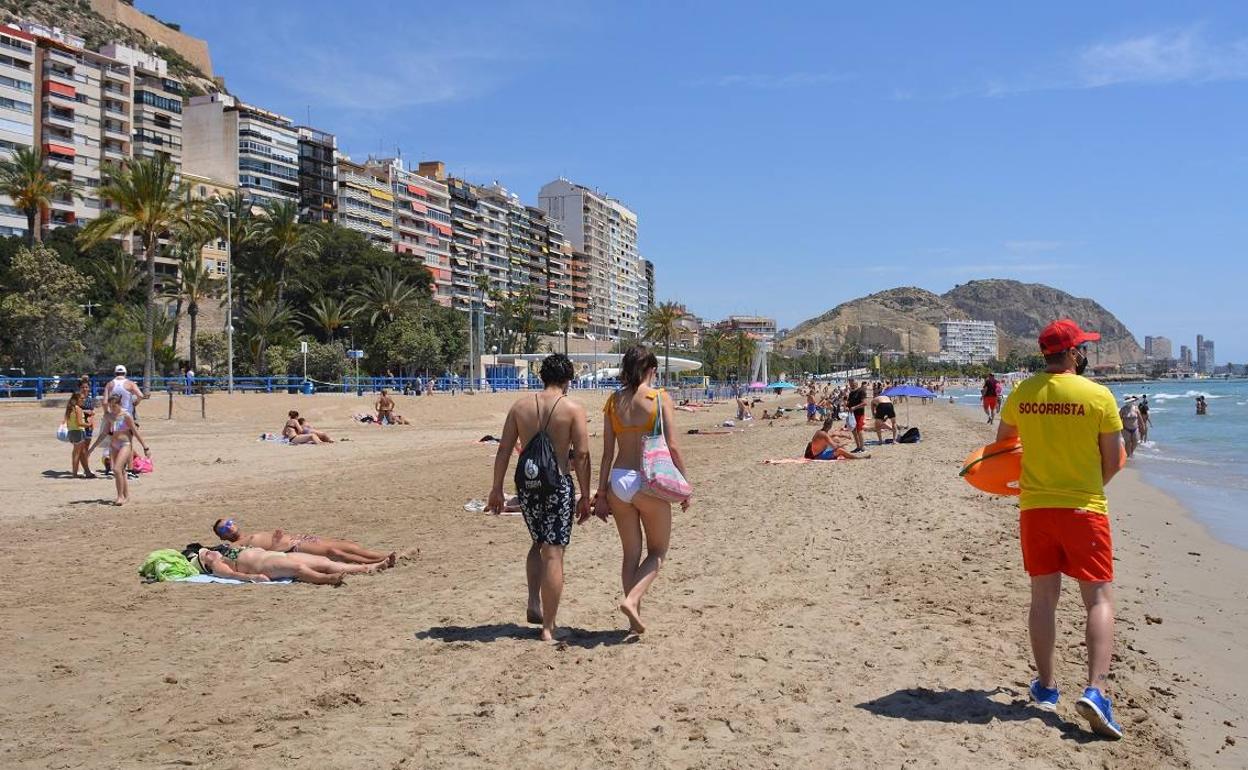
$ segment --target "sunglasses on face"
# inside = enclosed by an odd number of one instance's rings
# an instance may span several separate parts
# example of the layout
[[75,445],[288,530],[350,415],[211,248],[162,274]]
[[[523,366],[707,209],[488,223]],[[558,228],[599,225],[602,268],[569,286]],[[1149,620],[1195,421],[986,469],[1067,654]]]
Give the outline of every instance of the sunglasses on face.
[[231,530],[235,524],[234,520],[231,518],[221,523],[218,527],[216,531],[218,535],[222,536]]

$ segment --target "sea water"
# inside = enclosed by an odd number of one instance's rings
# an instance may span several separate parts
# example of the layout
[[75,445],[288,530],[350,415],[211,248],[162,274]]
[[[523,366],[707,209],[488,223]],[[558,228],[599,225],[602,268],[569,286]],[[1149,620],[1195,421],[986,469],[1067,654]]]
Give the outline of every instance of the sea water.
[[[1164,490],[1183,503],[1216,538],[1248,550],[1248,379],[1202,379],[1198,380],[1158,380],[1110,385],[1121,406],[1128,395],[1148,395],[1151,423],[1148,441],[1137,449],[1129,465],[1138,469],[1146,481]],[[980,409],[978,391],[948,389],[945,396],[954,396],[957,403]],[[1201,417],[1196,414],[1196,396],[1205,396],[1208,412]]]

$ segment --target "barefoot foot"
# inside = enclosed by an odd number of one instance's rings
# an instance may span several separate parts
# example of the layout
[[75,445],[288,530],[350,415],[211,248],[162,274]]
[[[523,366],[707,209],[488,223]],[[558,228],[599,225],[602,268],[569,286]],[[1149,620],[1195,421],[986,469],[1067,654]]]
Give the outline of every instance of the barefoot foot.
[[619,609],[629,619],[630,625],[630,631],[636,634],[640,634],[644,633],[646,629],[639,616],[639,609],[626,599],[619,604]]
[[526,609],[526,619],[529,624],[543,624],[543,617],[540,608],[536,608],[531,606]]

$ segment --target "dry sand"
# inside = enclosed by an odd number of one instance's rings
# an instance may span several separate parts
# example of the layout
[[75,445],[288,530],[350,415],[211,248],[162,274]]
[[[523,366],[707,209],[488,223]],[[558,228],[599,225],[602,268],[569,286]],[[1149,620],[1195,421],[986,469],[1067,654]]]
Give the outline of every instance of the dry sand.
[[[1067,586],[1060,621],[1061,709],[1050,716],[1023,706],[1031,671],[1025,626],[1027,582],[1020,563],[1014,502],[978,494],[955,476],[962,457],[992,433],[967,410],[942,403],[909,408],[925,435],[921,445],[880,447],[871,461],[763,467],[762,458],[799,455],[811,430],[796,417],[724,436],[682,436],[697,493],[693,509],[676,515],[673,550],[644,607],[649,634],[629,639],[617,610],[619,545],[612,526],[594,521],[574,531],[560,622],[573,632],[563,645],[543,645],[524,621],[524,524],[517,518],[465,513],[461,506],[488,490],[493,449],[472,441],[499,430],[508,396],[400,398],[398,408],[418,426],[382,428],[352,423],[359,398],[246,395],[209,397],[205,422],[194,399],[179,400],[172,421],[159,398],[141,406],[142,424],[154,449],[156,473],[133,484],[133,504],[112,508],[112,482],[49,477],[67,467],[68,447],[53,440],[58,407],[0,403],[0,527],[0,767],[561,767],[608,766],[722,767],[935,766],[1086,767],[1245,766],[1244,642],[1247,623],[1243,553],[1215,543],[1172,502],[1128,474],[1111,487],[1119,575],[1119,640],[1112,694],[1129,738],[1114,744],[1092,739],[1072,709],[1083,679],[1082,618],[1076,589]],[[140,584],[135,571],[148,550],[211,540],[210,522],[228,513],[250,527],[345,536],[375,547],[420,549],[395,570],[335,587]],[[289,407],[348,443],[289,448],[255,441],[260,432],[278,430]],[[681,430],[723,420],[729,407],[682,417]],[[591,430],[599,429],[601,395],[590,395]]]

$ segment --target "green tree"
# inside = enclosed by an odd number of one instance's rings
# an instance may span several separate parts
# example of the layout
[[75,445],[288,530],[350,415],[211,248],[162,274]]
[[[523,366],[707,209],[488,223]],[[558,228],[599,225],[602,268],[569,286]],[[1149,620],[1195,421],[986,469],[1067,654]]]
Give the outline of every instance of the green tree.
[[262,377],[270,373],[266,354],[269,346],[282,339],[289,333],[293,323],[293,314],[289,307],[273,299],[250,303],[241,318],[243,335],[251,352],[256,373]]
[[374,339],[371,357],[381,365],[377,369],[400,368],[408,377],[419,371],[437,371],[443,362],[441,345],[435,333],[417,316],[404,316],[385,326]]
[[311,340],[307,357],[307,369],[309,378],[323,382],[337,383],[342,381],[347,371],[347,357],[346,349],[342,342],[336,341],[325,344]]
[[87,321],[77,302],[87,289],[88,281],[77,271],[57,259],[54,252],[40,245],[30,249],[24,248],[15,255],[8,275],[11,291],[0,296],[0,338],[19,362],[26,363],[36,374],[51,374],[56,369],[74,364],[84,351],[82,338]]
[[379,328],[391,323],[418,304],[421,298],[420,288],[409,284],[403,279],[397,276],[391,268],[387,267],[377,271],[355,292],[354,299],[362,315],[367,316],[372,327]]
[[557,318],[558,328],[563,337],[563,352],[566,356],[569,351],[569,337],[575,318],[575,314],[573,308],[569,307],[564,307],[559,310]]
[[291,267],[315,256],[319,248],[319,234],[310,226],[298,221],[298,205],[295,201],[274,199],[266,202],[255,222],[255,235],[261,248],[266,252],[266,263],[270,272],[270,278],[276,286],[276,300],[283,301],[288,273]]
[[123,166],[110,168],[105,171],[105,180],[98,190],[98,195],[113,204],[87,226],[80,237],[82,244],[88,247],[123,232],[135,232],[139,237],[145,257],[147,278],[145,320],[144,387],[150,389],[152,373],[155,368],[154,337],[156,318],[155,260],[160,246],[159,238],[177,227],[184,219],[188,207],[187,182],[179,182],[178,168],[165,154],[151,158],[136,157]]
[[42,242],[42,218],[49,213],[53,201],[80,197],[77,185],[71,179],[55,177],[46,167],[44,152],[30,147],[16,146],[9,157],[0,160],[0,194],[10,198],[14,207],[25,214],[30,247]]
[[664,377],[664,383],[670,382],[670,349],[672,337],[677,334],[679,323],[687,314],[683,306],[675,302],[665,301],[649,309],[643,319],[642,328],[642,338],[648,341],[663,343],[665,352]]
[[201,364],[207,364],[208,368],[215,372],[226,360],[227,341],[224,334],[219,332],[200,332],[195,337],[197,355]]
[[220,282],[206,266],[197,252],[183,258],[179,263],[180,295],[186,302],[190,328],[189,353],[189,364],[192,370],[197,369],[197,321],[201,302],[217,297],[220,291]]
[[705,372],[711,379],[723,379],[722,359],[727,348],[726,335],[719,329],[711,328],[704,330],[700,337],[699,349]]
[[142,280],[142,274],[133,256],[118,251],[111,259],[95,263],[95,276],[99,285],[103,287],[110,307],[117,307],[132,304],[137,300]]
[[304,327],[314,333],[327,342],[333,341],[338,330],[349,323],[355,316],[357,311],[351,300],[342,300],[326,296],[319,296],[312,301],[309,311],[301,314],[305,322]]

